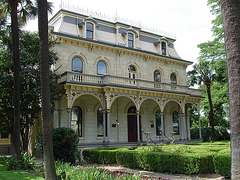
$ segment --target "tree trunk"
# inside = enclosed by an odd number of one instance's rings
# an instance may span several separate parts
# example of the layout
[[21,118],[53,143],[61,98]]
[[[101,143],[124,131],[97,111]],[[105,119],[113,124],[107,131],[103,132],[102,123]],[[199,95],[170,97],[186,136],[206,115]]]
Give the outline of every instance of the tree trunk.
[[214,141],[215,141],[215,136],[214,127],[214,123],[213,108],[211,96],[211,88],[210,84],[206,84],[207,91],[209,104],[209,120],[212,132],[212,136],[211,140]]
[[11,20],[12,40],[12,47],[14,67],[14,123],[13,140],[14,152],[14,156],[16,160],[20,160],[20,65],[19,46],[19,32],[18,25],[17,8],[18,4],[17,0],[10,0],[9,3],[10,3],[11,13]]
[[52,137],[51,115],[50,94],[50,89],[49,68],[49,59],[48,38],[48,26],[47,5],[47,0],[38,0],[38,24],[39,28],[40,44],[40,66],[41,94],[42,110],[42,114],[43,148],[44,157],[45,171],[45,179],[50,180],[55,180],[56,178],[56,172],[54,162],[53,148]]
[[225,43],[228,73],[229,93],[230,116],[231,132],[231,173],[231,180],[239,180],[240,178],[240,119],[240,0],[221,0],[221,4],[223,20],[224,25]]

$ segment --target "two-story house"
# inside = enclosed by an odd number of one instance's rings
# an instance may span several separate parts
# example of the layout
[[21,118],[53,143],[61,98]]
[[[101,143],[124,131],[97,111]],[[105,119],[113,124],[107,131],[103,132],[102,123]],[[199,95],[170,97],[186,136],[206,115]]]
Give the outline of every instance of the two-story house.
[[148,134],[153,141],[157,142],[171,138],[174,133],[176,140],[190,140],[190,123],[187,110],[189,105],[194,105],[199,111],[199,107],[202,96],[202,91],[198,89],[192,89],[187,86],[186,73],[187,66],[193,63],[180,58],[174,47],[175,39],[161,35],[145,31],[138,27],[119,22],[112,22],[90,16],[77,13],[65,10],[61,10],[49,20],[49,28],[52,32],[52,35],[58,38],[61,43],[54,47],[59,57],[59,61],[55,65],[60,75],[59,82],[64,92],[56,103],[56,110],[53,115],[55,127],[70,127],[77,131],[81,144],[124,143],[133,142],[140,143],[147,140],[143,133]]

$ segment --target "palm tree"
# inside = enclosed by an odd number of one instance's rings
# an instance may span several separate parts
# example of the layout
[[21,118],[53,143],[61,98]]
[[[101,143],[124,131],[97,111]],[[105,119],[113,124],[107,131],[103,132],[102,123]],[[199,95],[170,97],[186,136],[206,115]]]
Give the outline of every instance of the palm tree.
[[42,113],[42,121],[43,149],[44,156],[45,172],[45,179],[47,179],[51,180],[56,179],[56,172],[54,163],[53,148],[52,137],[51,116],[50,90],[49,68],[49,56],[48,58],[49,53],[48,44],[48,18],[47,13],[48,7],[47,0],[39,0],[38,3],[38,22],[40,41],[40,69],[41,91]]
[[231,135],[231,156],[232,160],[231,167],[231,180],[240,180],[240,168],[239,164],[240,160],[240,106],[240,25],[240,0],[221,0],[222,16],[223,16],[225,40],[226,54],[228,74],[229,92],[230,113]]
[[192,71],[190,71],[187,73],[190,78],[190,85],[192,86],[196,84],[201,85],[202,85],[202,82],[206,87],[208,97],[209,109],[209,119],[210,125],[212,128],[212,141],[214,141],[215,140],[214,125],[213,108],[211,94],[211,85],[214,78],[214,71],[211,67],[211,62],[200,58],[199,61],[199,63],[194,65]]
[[[18,15],[20,12],[20,17],[21,21],[19,21],[23,24],[26,23],[27,18],[30,14],[32,15],[36,15],[36,8],[31,4],[33,3],[29,0],[7,0],[5,1],[1,0],[1,15],[5,17],[6,18],[8,13],[12,14],[11,15],[11,20],[12,42],[12,50],[14,66],[14,125],[13,138],[14,152],[15,158],[16,160],[20,160],[20,65],[19,46],[19,28]],[[19,10],[18,6],[20,2],[21,7]]]

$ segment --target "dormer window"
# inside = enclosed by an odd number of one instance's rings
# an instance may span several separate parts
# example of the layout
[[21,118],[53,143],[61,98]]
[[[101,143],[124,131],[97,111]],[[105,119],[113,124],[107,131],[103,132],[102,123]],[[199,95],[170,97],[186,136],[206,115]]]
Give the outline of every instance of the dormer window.
[[134,35],[132,33],[128,33],[128,47],[133,48],[134,46]]
[[92,23],[87,22],[86,25],[86,38],[89,39],[93,39],[93,30],[94,32],[93,28],[94,28]]
[[166,55],[166,43],[165,42],[161,42],[161,45],[162,55]]

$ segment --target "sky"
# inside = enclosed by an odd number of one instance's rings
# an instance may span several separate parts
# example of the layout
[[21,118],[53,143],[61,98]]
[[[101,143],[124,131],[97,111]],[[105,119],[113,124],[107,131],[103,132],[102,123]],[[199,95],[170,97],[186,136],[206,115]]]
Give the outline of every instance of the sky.
[[[146,26],[152,29],[160,29],[163,34],[159,35],[166,35],[166,36],[174,34],[172,37],[176,38],[175,47],[176,50],[182,59],[194,62],[196,62],[199,55],[199,48],[196,48],[198,44],[212,40],[211,21],[215,18],[210,14],[210,9],[207,5],[207,0],[147,0],[149,1],[141,0],[87,0],[48,0],[53,3],[53,14],[48,16],[51,18],[61,7],[61,2],[64,2],[64,7],[70,10],[75,9],[81,9],[88,10],[111,17],[120,17],[119,20],[121,23],[121,19],[128,19],[129,22],[140,22],[142,28]],[[25,29],[33,31],[37,31],[37,20],[31,21],[26,25]]]

